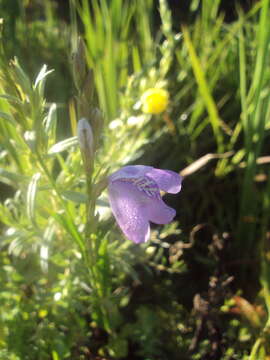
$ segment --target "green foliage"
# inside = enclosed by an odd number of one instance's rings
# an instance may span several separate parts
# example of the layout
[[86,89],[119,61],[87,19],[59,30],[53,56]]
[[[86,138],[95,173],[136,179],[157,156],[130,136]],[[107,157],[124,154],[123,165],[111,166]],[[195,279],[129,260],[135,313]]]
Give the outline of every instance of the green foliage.
[[[269,341],[270,277],[269,256],[269,205],[270,177],[267,165],[269,121],[269,0],[262,0],[244,14],[239,8],[237,21],[227,24],[219,10],[220,0],[199,2],[194,0],[190,5],[190,12],[199,11],[193,24],[173,26],[172,14],[165,0],[159,0],[160,25],[155,17],[156,5],[152,0],[70,1],[70,25],[59,19],[56,2],[47,0],[37,6],[27,1],[0,2],[1,15],[4,19],[0,60],[0,230],[0,359],[25,360],[109,358],[122,359],[178,359],[180,352],[183,359],[266,359],[270,356]],[[152,229],[151,243],[138,246],[125,241],[111,219],[105,187],[107,174],[129,163],[142,163],[179,171],[185,164],[191,165],[181,173],[187,177],[179,206],[177,198],[174,205],[180,210],[181,230],[178,222]],[[159,115],[143,114],[141,95],[150,88],[164,88],[170,93],[170,103],[165,112]],[[89,152],[80,149],[75,127],[82,117],[91,123],[93,139]],[[259,177],[267,179],[258,184]]]
[[[255,55],[254,57],[253,68],[249,69],[253,74],[253,78],[248,81],[247,76],[246,52],[242,34],[241,32],[239,51],[241,55],[240,69],[241,91],[242,119],[242,125],[244,130],[245,142],[245,146],[247,157],[247,165],[244,179],[241,202],[239,232],[240,238],[245,239],[247,251],[253,248],[253,242],[255,231],[255,225],[259,216],[260,212],[258,201],[253,195],[253,179],[256,173],[257,166],[256,161],[261,152],[265,135],[265,130],[270,109],[269,92],[269,78],[270,72],[266,70],[270,38],[270,32],[267,25],[267,17],[270,10],[269,5],[269,1],[262,1],[262,5],[259,22],[256,30],[256,44],[254,44]],[[248,224],[243,220],[247,217],[252,217],[252,221]]]

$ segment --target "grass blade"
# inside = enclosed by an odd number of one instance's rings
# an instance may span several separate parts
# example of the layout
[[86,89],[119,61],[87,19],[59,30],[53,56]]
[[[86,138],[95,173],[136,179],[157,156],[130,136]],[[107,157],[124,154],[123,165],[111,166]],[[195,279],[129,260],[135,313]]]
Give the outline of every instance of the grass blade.
[[223,152],[224,148],[223,142],[223,138],[222,134],[220,130],[220,121],[218,111],[210,90],[207,83],[203,69],[194,47],[191,40],[189,33],[186,27],[183,28],[184,41],[187,47],[189,53],[190,59],[196,80],[198,84],[201,95],[205,103],[205,105],[209,115],[209,120],[212,126],[213,132],[215,136],[219,152]]

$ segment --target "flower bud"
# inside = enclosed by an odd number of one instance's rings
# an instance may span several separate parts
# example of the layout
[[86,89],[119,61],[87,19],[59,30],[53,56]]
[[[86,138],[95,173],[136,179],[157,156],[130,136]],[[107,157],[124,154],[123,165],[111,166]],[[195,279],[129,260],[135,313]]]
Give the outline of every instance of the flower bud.
[[85,46],[83,41],[80,37],[77,44],[77,48],[73,55],[72,60],[72,66],[74,81],[78,91],[79,90],[80,90],[84,82],[87,75],[87,69],[85,55]]
[[77,132],[78,140],[80,148],[86,168],[89,170],[91,166],[93,160],[94,146],[94,142],[92,130],[91,126],[85,118],[83,118],[79,120],[77,128]]
[[91,122],[93,129],[95,141],[95,148],[99,147],[98,146],[98,143],[100,139],[102,130],[103,129],[104,121],[102,112],[97,108],[93,108],[90,114]]
[[90,100],[91,102],[93,98],[94,87],[94,83],[93,72],[90,68],[90,70],[88,70],[86,75],[84,81],[82,88],[82,93],[87,100],[88,98],[88,104]]

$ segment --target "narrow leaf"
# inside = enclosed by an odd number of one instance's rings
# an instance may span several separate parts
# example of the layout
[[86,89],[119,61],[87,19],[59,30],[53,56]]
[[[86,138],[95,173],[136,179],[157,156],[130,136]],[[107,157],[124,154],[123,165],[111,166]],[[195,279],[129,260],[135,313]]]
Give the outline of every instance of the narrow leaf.
[[56,124],[57,118],[57,112],[56,114],[57,107],[55,103],[52,103],[49,109],[48,113],[49,114],[45,117],[44,122],[45,131],[48,135],[52,128],[53,129],[54,129]]
[[36,225],[35,216],[35,202],[37,190],[37,185],[38,181],[40,178],[40,173],[36,173],[32,178],[30,183],[28,187],[27,193],[27,197],[26,204],[27,214],[29,218],[34,225]]
[[11,103],[15,103],[21,105],[23,104],[21,100],[18,98],[14,96],[6,94],[2,94],[1,93],[0,98],[2,98],[10,102]]
[[53,69],[48,71],[47,70],[47,65],[43,65],[43,66],[40,71],[35,81],[34,85],[34,89],[36,89],[39,84],[40,83],[45,79],[47,75],[54,71]]
[[83,255],[84,253],[85,255],[85,246],[83,242],[83,240],[81,236],[73,222],[69,219],[63,214],[53,214],[53,216],[58,223],[69,233],[71,237],[77,244]]
[[0,118],[2,118],[6,120],[11,124],[14,126],[16,126],[16,122],[13,117],[13,116],[7,113],[0,111]]
[[57,143],[50,148],[48,152],[49,155],[57,154],[58,153],[66,150],[73,146],[76,146],[78,143],[77,137],[72,137],[67,139],[66,139]]
[[188,50],[192,67],[193,69],[194,75],[198,84],[199,89],[209,115],[209,119],[212,126],[214,135],[215,135],[218,146],[219,152],[223,152],[223,139],[222,135],[220,131],[220,120],[218,112],[217,107],[213,98],[210,90],[201,64],[191,40],[190,35],[187,28],[183,26],[184,41]]
[[7,171],[5,169],[1,168],[0,169],[0,181],[1,181],[6,184],[11,186],[18,187],[19,184],[24,181],[27,180],[27,177],[21,174],[19,174]]
[[76,203],[81,203],[86,204],[88,199],[86,194],[78,192],[72,191],[63,191],[62,194],[65,199],[72,201]]

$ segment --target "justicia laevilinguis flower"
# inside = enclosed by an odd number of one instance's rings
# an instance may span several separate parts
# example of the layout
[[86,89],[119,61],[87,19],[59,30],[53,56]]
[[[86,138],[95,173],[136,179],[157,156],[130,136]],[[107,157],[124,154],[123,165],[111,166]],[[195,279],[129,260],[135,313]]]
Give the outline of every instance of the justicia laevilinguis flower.
[[[166,224],[172,221],[176,214],[175,210],[164,203],[161,197],[160,190],[170,193],[178,193],[181,189],[182,178],[178,173],[168,170],[157,169],[151,166],[137,165],[130,165],[122,168],[104,179],[94,186],[94,192],[97,197],[108,185],[109,198],[110,206],[118,224],[126,237],[136,243],[144,243],[150,238],[150,222],[157,224]],[[78,139],[85,167],[86,173],[90,174],[93,166],[94,140],[91,127],[87,120],[83,118],[78,122]]]
[[149,222],[160,224],[166,224],[172,221],[176,214],[175,210],[164,203],[160,194],[160,190],[173,194],[178,193],[181,189],[182,177],[174,171],[157,169],[151,166],[135,165],[133,166],[125,166],[108,177],[108,181],[109,199],[112,210],[118,224],[126,237],[136,243],[144,243],[149,239],[150,233],[150,227]]

